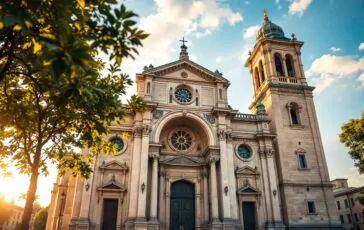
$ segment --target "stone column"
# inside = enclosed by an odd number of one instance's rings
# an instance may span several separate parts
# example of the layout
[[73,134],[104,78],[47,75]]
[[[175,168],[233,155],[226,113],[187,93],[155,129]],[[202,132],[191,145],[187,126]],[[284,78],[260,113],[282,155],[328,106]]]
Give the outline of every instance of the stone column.
[[227,150],[228,170],[229,175],[228,176],[228,185],[229,183],[228,191],[230,195],[230,197],[231,217],[235,220],[239,219],[238,216],[237,200],[236,191],[237,191],[236,186],[236,182],[234,162],[234,151],[232,141],[231,131],[226,135],[227,137]]
[[269,184],[270,184],[268,171],[267,170],[267,161],[266,156],[263,150],[259,150],[260,159],[262,171],[262,179],[264,195],[264,201],[266,213],[266,218],[267,222],[270,222],[272,219],[272,215],[271,204]]
[[216,167],[216,163],[218,159],[219,158],[212,156],[214,157],[210,157],[209,162],[210,160],[210,173],[211,199],[211,203],[212,215],[211,220],[214,221],[218,221],[218,208],[217,185]]
[[80,211],[79,219],[82,220],[87,220],[88,223],[89,218],[89,214],[91,199],[91,195],[93,190],[94,182],[93,178],[96,171],[95,169],[95,165],[91,168],[93,168],[93,173],[91,173],[89,179],[85,181],[85,184],[89,183],[89,188],[86,192],[86,188],[82,194],[82,197]]
[[279,201],[279,192],[277,186],[277,174],[275,165],[274,154],[274,150],[270,148],[266,150],[267,162],[267,169],[270,181],[269,180],[270,186],[270,194],[272,209],[272,219],[273,219],[275,223],[280,222],[281,222],[280,208]]
[[282,57],[282,61],[283,69],[284,73],[282,74],[286,77],[288,77],[288,73],[286,64],[286,60],[285,57]]
[[[147,178],[148,169],[148,165],[149,157],[148,159],[149,147],[149,137],[150,127],[146,125],[143,128],[142,146],[140,162],[140,172],[139,183],[139,187],[138,194],[139,192],[138,200],[138,204],[137,219],[144,221],[146,220],[146,199],[148,183]],[[144,183],[144,190],[141,188]]]
[[128,218],[129,220],[134,219],[137,215],[137,204],[138,192],[140,188],[139,181],[139,171],[140,161],[141,141],[142,131],[141,127],[136,127],[133,131],[133,144],[132,161],[130,186],[130,190],[129,207]]
[[165,189],[165,173],[163,169],[160,169],[159,176],[160,174],[159,181],[159,206],[158,210],[159,210],[158,216],[159,214],[159,220],[160,224],[164,224],[165,225]]
[[168,175],[166,175],[166,185],[165,190],[166,188],[165,201],[166,201],[165,208],[165,215],[166,213],[165,220],[166,224],[165,229],[169,229],[170,222],[169,224],[170,218],[169,220],[170,214],[170,188],[171,184],[170,179]]
[[159,156],[155,154],[153,154],[152,157],[153,158],[152,179],[151,184],[152,182],[151,193],[151,197],[150,214],[151,220],[157,220],[157,209],[158,191],[158,160]]
[[229,186],[228,177],[229,177],[227,160],[226,141],[226,134],[225,130],[220,130],[218,134],[220,142],[220,176],[221,184],[220,182],[221,188],[221,193],[222,207],[223,219],[231,219],[230,194],[224,192],[225,188]]
[[208,190],[208,182],[207,173],[205,172],[202,173],[203,183],[203,197],[204,203],[203,201],[204,207],[204,221],[205,223],[209,221],[209,207]]

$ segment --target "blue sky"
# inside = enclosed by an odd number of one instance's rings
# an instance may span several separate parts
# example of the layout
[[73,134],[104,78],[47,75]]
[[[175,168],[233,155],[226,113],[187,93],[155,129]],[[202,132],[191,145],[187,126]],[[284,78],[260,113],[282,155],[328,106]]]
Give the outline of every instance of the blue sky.
[[[187,43],[190,59],[213,71],[217,69],[232,83],[229,89],[229,102],[232,107],[248,113],[248,107],[252,97],[252,79],[244,64],[248,52],[254,45],[256,32],[263,21],[262,9],[266,8],[271,21],[281,26],[285,32],[288,38],[293,31],[298,40],[305,42],[302,51],[302,60],[309,84],[315,86],[314,99],[327,161],[331,178],[344,177],[349,178],[349,184],[353,186],[364,185],[364,177],[359,175],[344,147],[338,140],[341,125],[351,118],[358,118],[364,108],[364,2],[359,0],[344,1],[340,0],[246,0],[137,0],[124,0],[124,4],[137,12],[140,16],[140,26],[152,35],[145,42],[145,46],[135,63],[126,60],[124,70],[132,76],[137,72],[141,71],[142,66],[151,64],[157,66],[177,59],[180,45],[178,40],[185,36],[189,42]],[[360,51],[358,47],[363,43]],[[134,88],[129,92],[134,92]]]
[[[249,113],[248,109],[252,96],[252,79],[244,64],[249,51],[254,46],[256,33],[263,21],[262,9],[266,8],[271,21],[281,26],[288,38],[293,31],[298,40],[305,42],[302,51],[302,60],[309,84],[315,86],[314,99],[329,170],[331,178],[344,177],[349,179],[349,185],[354,186],[364,185],[364,175],[360,176],[343,145],[339,142],[338,137],[340,126],[351,118],[359,118],[364,106],[364,1],[360,0],[253,0],[118,0],[125,4],[127,8],[132,10],[139,14],[139,26],[152,35],[144,41],[144,47],[135,61],[127,60],[123,63],[123,70],[134,78],[136,73],[142,71],[143,66],[151,64],[157,66],[176,60],[179,54],[180,40],[184,35],[189,42],[187,43],[190,59],[213,71],[217,69],[231,82],[228,94],[230,106],[243,112]],[[28,184],[28,177],[19,174],[16,178],[0,178],[0,193],[7,192],[6,188],[13,188],[8,196],[14,199],[27,190]],[[42,205],[47,205],[50,200],[52,186],[56,178],[56,170],[51,168],[49,177],[40,176],[38,193]],[[136,93],[134,86],[127,91],[129,95]]]

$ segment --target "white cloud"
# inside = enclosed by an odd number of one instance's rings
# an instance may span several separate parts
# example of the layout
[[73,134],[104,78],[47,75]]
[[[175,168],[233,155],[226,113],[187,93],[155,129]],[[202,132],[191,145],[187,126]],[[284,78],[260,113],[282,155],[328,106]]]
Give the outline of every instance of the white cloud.
[[[337,56],[329,54],[325,54],[313,61],[312,65],[306,72],[306,76],[312,79],[312,81],[316,87],[316,92],[320,92],[330,85],[335,81],[341,78],[351,76],[356,73],[364,71],[364,56],[358,60],[351,56]],[[364,78],[361,74],[360,78]]]
[[358,50],[364,50],[364,42],[360,44],[358,48],[360,49]]
[[255,26],[251,26],[249,27],[245,30],[243,35],[244,39],[249,39],[255,37],[257,33],[260,28],[260,26],[258,25],[253,25]]
[[340,48],[335,47],[331,47],[330,49],[333,53],[338,52],[343,50]]
[[357,80],[361,82],[361,86],[364,86],[364,73],[362,73],[358,78]]
[[302,16],[304,12],[312,2],[312,0],[293,0],[289,6],[289,12],[291,15],[298,14],[300,16]]
[[[155,0],[155,12],[145,17],[140,19],[139,27],[151,35],[143,41],[143,47],[138,50],[140,54],[135,60],[125,60],[123,64],[123,69],[134,79],[136,73],[142,72],[143,66],[151,64],[156,66],[178,59],[179,47],[179,41],[184,34],[188,39],[195,38],[200,38],[211,34],[223,24],[226,23],[230,25],[234,25],[244,19],[241,14],[230,9],[227,3],[223,3],[218,0]],[[135,92],[135,88],[128,90],[128,95]],[[189,46],[190,42],[186,45]]]

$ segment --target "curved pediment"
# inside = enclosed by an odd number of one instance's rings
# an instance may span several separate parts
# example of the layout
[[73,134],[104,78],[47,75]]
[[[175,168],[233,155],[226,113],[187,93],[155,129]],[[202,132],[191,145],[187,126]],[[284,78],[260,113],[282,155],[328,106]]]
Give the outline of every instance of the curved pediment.
[[171,157],[164,159],[160,161],[161,164],[170,165],[188,166],[199,166],[203,165],[203,163],[196,159],[186,156],[175,156]]

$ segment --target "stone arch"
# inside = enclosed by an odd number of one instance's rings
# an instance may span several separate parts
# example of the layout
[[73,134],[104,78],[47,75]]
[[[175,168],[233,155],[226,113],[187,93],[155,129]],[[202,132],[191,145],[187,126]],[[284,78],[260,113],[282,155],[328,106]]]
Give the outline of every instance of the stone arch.
[[154,126],[156,127],[152,132],[152,139],[154,143],[159,143],[161,132],[166,125],[167,125],[174,120],[177,119],[183,118],[188,120],[189,119],[194,121],[199,125],[200,125],[206,135],[208,141],[207,141],[209,146],[211,146],[215,145],[216,141],[216,137],[212,131],[212,127],[201,117],[193,113],[187,112],[187,113],[180,111],[178,112],[173,112],[168,114],[157,122],[158,123]]
[[295,75],[295,71],[293,58],[291,54],[286,54],[285,57],[286,66],[287,70],[287,75],[290,77],[294,77]]
[[285,76],[283,64],[282,58],[283,59],[281,54],[277,52],[277,53],[274,54],[274,61],[276,73],[277,76]]

